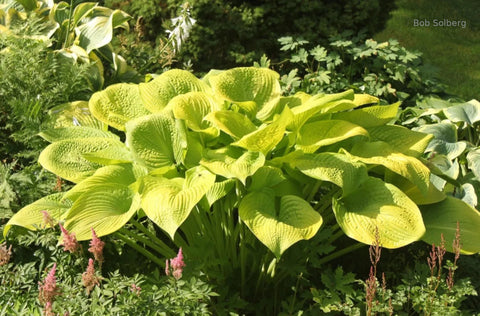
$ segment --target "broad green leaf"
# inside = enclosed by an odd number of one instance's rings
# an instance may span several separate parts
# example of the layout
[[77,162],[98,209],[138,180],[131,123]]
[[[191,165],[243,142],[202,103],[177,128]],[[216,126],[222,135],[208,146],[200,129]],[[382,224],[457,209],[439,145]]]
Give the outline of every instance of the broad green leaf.
[[193,208],[215,183],[215,175],[211,173],[203,167],[197,167],[187,171],[185,179],[181,178],[167,179],[169,178],[148,176],[144,178],[143,183],[142,201],[141,204],[144,211],[149,218],[168,234],[173,239],[176,231],[186,219]]
[[118,183],[106,183],[94,187],[77,198],[67,215],[65,227],[68,231],[75,233],[77,240],[88,240],[92,238],[91,228],[93,228],[98,236],[108,235],[122,228],[138,210],[140,206],[139,196],[126,186]]
[[465,142],[457,142],[457,129],[455,125],[451,123],[445,122],[441,122],[443,123],[432,124],[421,126],[417,130],[421,132],[434,135],[434,139],[430,142],[425,152],[434,152],[437,154],[446,155],[451,161],[463,153],[467,146]]
[[119,144],[91,153],[86,153],[82,156],[89,161],[103,165],[130,163],[134,161],[135,159],[133,154],[125,144],[119,142]]
[[455,195],[455,197],[457,197],[461,199],[461,200],[469,205],[474,208],[478,205],[478,198],[473,185],[469,183],[464,183]]
[[357,143],[351,150],[352,159],[360,161],[366,164],[381,165],[390,170],[406,178],[419,188],[422,193],[427,194],[430,180],[430,171],[421,161],[414,157],[408,156],[396,151],[386,143],[381,141],[375,142]]
[[453,122],[463,122],[471,126],[475,123],[480,121],[480,103],[476,100],[472,100],[466,103],[454,105],[444,109],[443,111],[446,117]]
[[283,111],[284,107],[287,106],[291,109],[302,104],[302,98],[296,95],[291,96],[285,96],[275,98],[267,102],[263,108],[256,114],[256,118],[264,122],[268,121],[273,119],[274,115],[279,114]]
[[107,183],[110,184],[118,184],[122,185],[127,186],[135,182],[135,177],[133,167],[131,164],[121,164],[117,165],[110,165],[100,168],[91,176],[82,181],[77,184],[71,189],[65,193],[64,197],[74,201],[81,195],[97,186],[100,186]]
[[97,49],[110,43],[112,39],[113,35],[113,15],[108,17],[102,16],[97,16],[93,18],[86,23],[79,26],[75,29],[76,34],[79,39],[79,46],[83,47],[89,54],[92,50]]
[[51,144],[44,149],[40,155],[38,161],[44,168],[69,181],[77,183],[83,180],[94,173],[101,165],[97,163],[91,162],[84,158],[84,154],[97,152],[112,147],[124,147],[123,143],[113,138],[94,137],[90,138],[68,139],[59,141]]
[[424,152],[433,137],[433,135],[426,134],[421,132],[417,132],[401,126],[391,125],[384,125],[380,126],[369,128],[367,130],[373,141],[383,141],[389,144],[393,148],[402,153],[409,156],[420,157]]
[[246,195],[239,204],[239,216],[256,237],[278,257],[286,250],[295,243],[301,240],[307,240],[313,237],[322,225],[322,217],[304,200],[296,196],[288,195],[282,196],[276,204],[275,190],[266,188],[261,191],[252,192]]
[[55,122],[54,127],[57,128],[73,126],[84,126],[91,127],[99,129],[106,129],[103,123],[95,118],[91,113],[89,109],[87,101],[75,101],[68,103],[62,104],[53,108],[49,111],[49,115],[51,119]]
[[14,0],[19,3],[24,7],[26,11],[32,11],[38,8],[38,4],[36,0]]
[[252,175],[251,180],[250,186],[248,187],[248,191],[259,191],[266,187],[274,187],[280,183],[286,180],[286,178],[283,173],[281,169],[275,167],[269,166],[262,166]]
[[9,219],[4,228],[3,234],[5,238],[12,225],[25,227],[30,230],[35,230],[39,228],[45,227],[43,211],[47,211],[53,219],[59,221],[64,219],[66,214],[72,205],[71,201],[67,199],[63,199],[63,193],[58,193],[49,195],[34,202],[22,208]]
[[460,166],[457,160],[450,160],[447,156],[443,155],[439,155],[437,154],[428,160],[429,166],[433,173],[440,175],[444,175],[451,179],[457,179],[460,172]]
[[216,96],[223,98],[234,103],[240,103],[253,101],[255,105],[255,113],[259,110],[270,100],[281,94],[281,88],[279,82],[279,74],[267,68],[243,67],[238,67],[222,72],[217,75],[213,75],[209,77],[209,82]]
[[257,130],[256,126],[252,123],[248,117],[240,113],[227,110],[222,110],[218,111],[212,112],[205,117],[205,120],[211,122],[214,126],[231,136],[235,139],[239,139],[248,134]]
[[433,204],[442,201],[446,196],[442,191],[438,190],[434,184],[430,181],[428,188],[428,192],[425,194],[420,191],[418,187],[405,178],[393,172],[389,171],[385,172],[385,181],[394,185],[402,191],[414,202],[418,205]]
[[229,179],[219,182],[215,182],[213,185],[205,195],[207,200],[209,204],[209,206],[213,205],[214,203],[225,196],[233,189],[235,184],[235,180],[233,179]]
[[370,104],[377,104],[379,103],[379,99],[378,98],[368,94],[356,94],[355,93],[353,102],[357,105],[360,106]]
[[471,150],[467,153],[468,168],[471,170],[478,180],[480,180],[480,148],[475,148],[477,149]]
[[200,160],[200,164],[208,169],[213,173],[228,178],[238,178],[244,185],[247,177],[252,175],[265,164],[265,157],[262,153],[258,152],[244,151],[238,148],[232,147],[227,147],[216,150],[212,150],[207,152],[204,159]]
[[153,169],[177,164],[176,157],[181,156],[183,151],[186,147],[186,142],[177,128],[178,127],[174,119],[166,114],[158,113],[142,117],[127,123],[126,128],[126,144],[132,151],[135,157],[147,167]]
[[292,120],[292,114],[289,108],[285,107],[279,117],[271,123],[260,127],[256,130],[244,136],[239,140],[231,144],[252,151],[256,151],[261,152],[266,155],[270,151],[281,141],[285,133],[286,127]]
[[297,138],[296,147],[304,151],[310,153],[315,152],[318,148],[336,143],[351,137],[362,135],[368,137],[369,135],[365,129],[357,125],[347,121],[331,120],[319,121],[304,124],[299,130]]
[[203,92],[191,92],[175,97],[168,103],[168,107],[172,108],[174,116],[178,119],[185,120],[186,124],[191,130],[205,134],[211,138],[216,138],[219,134],[219,130],[211,125],[212,123],[203,119],[206,115],[216,110],[220,110],[220,107],[211,96]]
[[441,234],[445,239],[445,246],[448,251],[452,252],[452,243],[454,239],[458,222],[460,230],[460,236],[462,248],[462,252],[466,254],[472,254],[480,252],[480,229],[480,214],[477,210],[460,200],[452,197],[448,197],[440,203],[421,206],[421,210],[425,225],[427,230],[422,239],[426,242],[431,244],[440,245],[441,241]]
[[125,131],[125,124],[129,121],[136,118],[150,114],[150,112],[145,109],[139,94],[138,85],[124,83],[120,83],[109,86],[105,90],[94,93],[90,99],[89,104],[90,110],[95,117],[101,121],[119,130]]
[[199,91],[208,92],[210,89],[204,82],[197,78],[191,73],[185,70],[174,69],[164,72],[153,80],[146,83],[140,83],[139,88],[141,97],[146,108],[153,113],[162,111],[166,107],[170,100],[179,95],[194,91]]
[[409,244],[420,239],[425,232],[425,228],[421,214],[416,204],[409,199],[404,193],[394,186],[376,178],[370,178],[363,182],[358,189],[347,196],[339,199],[333,199],[333,210],[338,223],[346,235],[362,243],[373,245],[376,241],[376,231],[378,230],[379,243],[382,247],[389,248],[398,248]]
[[348,121],[361,126],[367,128],[384,125],[394,120],[397,114],[400,103],[396,103],[391,105],[372,106],[364,108],[354,110],[347,112],[336,113],[332,114],[331,119]]
[[98,137],[113,138],[119,140],[118,136],[112,133],[95,128],[90,127],[76,126],[72,126],[70,127],[66,127],[50,129],[37,134],[50,143],[62,140],[70,139],[83,138]]
[[321,153],[317,154],[308,154],[291,160],[291,165],[299,170],[306,175],[315,179],[333,183],[342,188],[344,197],[349,194],[360,186],[368,177],[367,170],[364,164],[353,161],[348,156],[338,153]]
[[[325,95],[323,94],[318,94],[306,99],[302,105],[292,108],[293,120],[289,123],[288,128],[290,130],[296,130],[300,128],[304,123],[318,113],[326,113],[331,110],[338,109],[338,110],[343,109],[344,110],[358,106],[351,102],[354,98],[353,90],[348,90],[341,93]],[[350,101],[349,105],[345,107],[342,104],[342,102],[347,102]]]

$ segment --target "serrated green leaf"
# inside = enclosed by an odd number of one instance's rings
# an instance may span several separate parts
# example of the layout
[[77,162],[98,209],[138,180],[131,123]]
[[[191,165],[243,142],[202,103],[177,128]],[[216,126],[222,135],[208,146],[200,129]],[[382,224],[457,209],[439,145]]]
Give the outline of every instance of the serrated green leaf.
[[108,235],[122,228],[138,210],[140,206],[139,197],[130,189],[126,186],[118,183],[106,183],[104,184],[95,186],[78,197],[67,215],[65,227],[68,231],[75,233],[77,240],[87,240],[92,238],[91,228],[93,228],[98,236]]
[[278,257],[286,250],[295,243],[301,240],[307,240],[313,237],[322,225],[322,217],[304,200],[296,196],[288,195],[282,196],[276,204],[275,199],[275,193],[273,189],[265,188],[261,191],[251,192],[244,197],[240,203],[239,208],[239,216],[256,237]]
[[143,179],[143,188],[141,205],[146,215],[173,239],[176,231],[186,219],[193,208],[215,183],[215,175],[202,167],[197,167],[187,171],[185,179],[181,178],[167,179],[169,178],[148,176]]
[[112,85],[101,91],[94,93],[90,99],[89,104],[90,110],[95,117],[101,121],[121,131],[125,131],[125,124],[131,120],[146,115],[151,114],[144,106],[139,94],[138,85],[122,83]]
[[459,223],[462,252],[466,254],[472,254],[480,252],[480,229],[480,213],[466,203],[458,199],[452,197],[448,197],[441,202],[433,204],[421,206],[421,211],[427,231],[421,239],[430,244],[440,245],[442,233],[445,240],[445,246],[448,251],[453,252],[452,243],[454,241],[457,226],[457,222]]
[[409,199],[404,193],[394,186],[376,178],[370,178],[361,184],[359,188],[347,196],[339,199],[333,199],[333,210],[338,223],[346,235],[360,242],[372,245],[376,243],[376,232],[378,231],[379,242],[382,247],[389,248],[398,248],[409,244],[420,239],[425,232],[425,228],[421,214],[416,204]]

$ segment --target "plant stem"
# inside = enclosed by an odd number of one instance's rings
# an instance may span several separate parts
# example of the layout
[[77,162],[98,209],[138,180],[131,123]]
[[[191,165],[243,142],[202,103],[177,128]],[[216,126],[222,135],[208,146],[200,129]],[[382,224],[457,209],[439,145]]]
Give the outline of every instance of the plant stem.
[[339,229],[340,228],[338,224],[334,224],[332,227],[332,231],[339,230],[331,236],[327,241],[327,244],[331,244],[332,243],[336,240],[344,235],[344,234],[343,230]]
[[318,264],[324,264],[330,261],[349,253],[366,246],[368,245],[360,243],[356,243],[348,247],[342,249],[332,254],[322,258],[323,259],[320,259]]
[[71,25],[72,20],[73,8],[73,0],[71,0],[70,3],[69,12],[67,28],[64,44],[62,48],[63,48],[67,47],[69,43],[68,42]]
[[[166,255],[164,256],[169,257],[174,257],[176,254],[173,250],[162,241],[154,234],[151,232],[139,222],[132,218],[130,221],[137,229],[144,233],[147,237],[151,239],[151,240],[156,246],[164,251]],[[156,248],[151,247],[154,249]]]
[[169,251],[165,252],[165,250],[156,245],[146,238],[143,237],[127,229],[122,228],[122,229],[118,230],[124,235],[128,236],[134,240],[140,242],[149,247],[157,252],[161,255],[168,258],[171,257],[175,257],[169,253]]
[[120,233],[121,232],[117,232],[115,233],[116,237],[117,237],[123,241],[132,248],[161,267],[165,267],[165,263],[160,260],[160,259],[144,248],[140,246],[134,241]]

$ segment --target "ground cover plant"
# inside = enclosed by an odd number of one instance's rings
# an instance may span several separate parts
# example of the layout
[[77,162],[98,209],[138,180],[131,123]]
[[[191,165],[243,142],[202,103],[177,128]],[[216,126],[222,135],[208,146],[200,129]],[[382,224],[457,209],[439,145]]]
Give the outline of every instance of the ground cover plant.
[[[214,282],[221,285],[220,301],[235,294],[243,301],[260,301],[270,288],[279,299],[289,294],[287,288],[279,287],[292,273],[289,257],[305,262],[311,259],[288,248],[310,238],[321,245],[316,254],[319,267],[366,244],[378,243],[387,248],[399,248],[421,239],[431,243],[440,244],[440,230],[450,251],[457,223],[462,227],[462,253],[476,253],[480,215],[473,207],[459,199],[446,195],[431,182],[431,175],[440,172],[423,162],[422,156],[433,136],[394,125],[400,103],[379,106],[377,98],[349,90],[342,93],[310,95],[302,92],[282,97],[278,73],[265,68],[246,67],[211,72],[201,80],[184,70],[170,70],[142,84],[116,84],[94,94],[88,104],[92,115],[77,117],[78,126],[62,126],[42,132],[40,136],[52,143],[39,155],[40,164],[60,177],[76,184],[70,191],[47,196],[25,207],[13,216],[4,228],[4,236],[16,225],[35,230],[45,224],[42,211],[47,212],[80,240],[92,239],[92,228],[100,236],[113,234],[159,265],[164,266],[164,258],[171,258],[179,247],[198,263],[198,267]],[[263,309],[270,313],[279,307],[271,299]],[[350,237],[345,244],[333,244],[343,235]]]

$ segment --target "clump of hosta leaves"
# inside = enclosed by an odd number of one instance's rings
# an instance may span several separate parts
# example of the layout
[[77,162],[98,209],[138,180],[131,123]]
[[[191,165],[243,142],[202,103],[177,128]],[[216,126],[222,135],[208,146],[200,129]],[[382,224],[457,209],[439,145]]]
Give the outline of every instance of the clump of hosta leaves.
[[[336,223],[347,236],[362,243],[374,244],[377,233],[380,244],[386,248],[397,248],[421,239],[432,241],[430,228],[444,230],[446,241],[451,240],[458,220],[462,231],[464,252],[473,253],[480,251],[477,241],[480,216],[477,211],[459,199],[447,196],[430,182],[431,171],[421,158],[433,136],[393,124],[400,104],[378,105],[378,99],[367,94],[356,94],[351,90],[336,94],[298,94],[282,97],[278,74],[270,69],[253,67],[211,72],[201,79],[184,70],[170,70],[145,83],[113,85],[93,95],[89,102],[72,103],[70,109],[59,114],[57,128],[42,132],[41,136],[51,143],[40,155],[39,162],[44,168],[77,185],[67,192],[47,196],[29,205],[13,216],[7,225],[4,234],[15,224],[33,230],[42,223],[41,210],[47,210],[56,219],[65,222],[65,227],[76,234],[78,240],[90,239],[92,227],[100,236],[119,231],[133,218],[146,216],[178,245],[195,244],[195,236],[208,236],[221,249],[220,237],[239,236],[244,226],[278,258],[296,242],[312,238],[325,225]],[[274,270],[275,261],[264,269]],[[222,255],[236,257],[235,251]],[[234,242],[246,243],[237,237]]]

